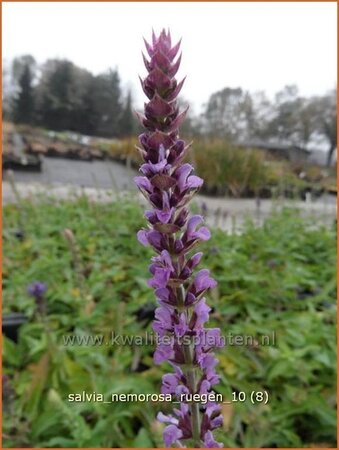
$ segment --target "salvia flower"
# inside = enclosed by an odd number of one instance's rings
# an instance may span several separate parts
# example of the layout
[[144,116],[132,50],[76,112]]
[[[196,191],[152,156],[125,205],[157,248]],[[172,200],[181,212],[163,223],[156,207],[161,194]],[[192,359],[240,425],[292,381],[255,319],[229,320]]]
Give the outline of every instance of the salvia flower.
[[44,283],[39,281],[35,281],[28,286],[27,291],[28,294],[35,299],[37,310],[40,314],[44,314],[45,312],[45,299],[44,297],[47,290],[47,285]]
[[214,369],[218,362],[213,353],[213,348],[222,346],[219,328],[205,328],[211,309],[206,303],[205,293],[217,284],[206,269],[194,272],[204,254],[193,251],[198,244],[210,238],[210,232],[203,224],[203,216],[189,214],[188,203],[203,184],[203,180],[194,174],[193,166],[183,161],[189,147],[178,135],[178,130],[185,117],[187,109],[181,112],[176,101],[185,80],[177,82],[175,76],[179,68],[181,58],[179,54],[180,44],[172,45],[170,33],[163,30],[159,36],[152,34],[152,45],[145,41],[148,56],[143,57],[148,74],[144,80],[140,80],[144,92],[149,99],[144,108],[144,115],[138,114],[139,119],[146,130],[139,137],[140,144],[137,148],[144,161],[140,168],[141,175],[135,178],[136,185],[152,206],[144,213],[149,225],[136,234],[140,243],[153,248],[157,255],[152,258],[150,268],[151,277],[148,283],[154,290],[159,306],[156,310],[153,328],[160,338],[154,355],[156,365],[166,361],[172,365],[174,372],[163,376],[161,392],[171,394],[180,402],[180,408],[167,415],[159,412],[158,420],[166,424],[163,435],[165,446],[222,447],[213,437],[212,431],[223,423],[219,405],[209,400],[200,404],[192,400],[194,394],[209,395],[220,380]]

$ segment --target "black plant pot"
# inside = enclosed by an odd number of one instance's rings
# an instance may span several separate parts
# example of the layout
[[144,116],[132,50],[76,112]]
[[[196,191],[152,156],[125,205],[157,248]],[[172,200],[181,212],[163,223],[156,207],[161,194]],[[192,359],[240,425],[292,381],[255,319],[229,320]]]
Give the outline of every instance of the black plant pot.
[[42,161],[40,157],[35,155],[25,154],[25,158],[14,155],[4,155],[2,163],[2,170],[9,170],[29,172],[42,172]]
[[19,329],[23,324],[27,322],[27,318],[24,314],[20,313],[10,313],[12,314],[7,314],[3,316],[2,321],[2,331],[5,336],[15,342],[17,342]]

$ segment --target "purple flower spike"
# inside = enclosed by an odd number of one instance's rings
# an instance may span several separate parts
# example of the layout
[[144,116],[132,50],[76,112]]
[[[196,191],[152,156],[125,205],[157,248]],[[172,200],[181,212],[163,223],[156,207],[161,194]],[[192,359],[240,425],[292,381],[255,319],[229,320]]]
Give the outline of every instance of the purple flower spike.
[[200,252],[192,254],[191,250],[200,242],[210,239],[210,232],[203,224],[203,216],[191,215],[187,206],[192,197],[203,184],[203,180],[194,174],[193,165],[182,162],[189,147],[179,136],[179,127],[185,117],[187,109],[180,113],[177,98],[185,80],[179,82],[174,78],[179,68],[181,59],[179,54],[180,42],[172,46],[170,33],[163,30],[159,36],[152,34],[152,43],[145,42],[148,57],[143,56],[148,75],[140,82],[149,102],[145,103],[144,114],[136,114],[146,130],[139,136],[140,146],[138,150],[144,161],[140,168],[141,175],[135,178],[135,183],[152,208],[144,212],[149,226],[138,232],[137,237],[141,245],[153,247],[158,256],[153,257],[149,269],[152,276],[147,284],[154,289],[159,306],[156,310],[153,328],[159,337],[154,356],[155,365],[168,361],[175,371],[163,376],[161,392],[172,395],[180,404],[180,409],[173,409],[173,415],[158,414],[158,420],[166,424],[163,433],[164,442],[167,447],[223,447],[213,437],[212,431],[223,424],[218,405],[210,401],[204,403],[184,401],[186,395],[188,399],[193,394],[208,395],[220,380],[214,369],[218,362],[213,353],[213,349],[222,346],[220,330],[216,328],[204,328],[211,310],[203,296],[210,289],[216,287],[216,282],[210,276],[207,269],[193,273],[204,255]]

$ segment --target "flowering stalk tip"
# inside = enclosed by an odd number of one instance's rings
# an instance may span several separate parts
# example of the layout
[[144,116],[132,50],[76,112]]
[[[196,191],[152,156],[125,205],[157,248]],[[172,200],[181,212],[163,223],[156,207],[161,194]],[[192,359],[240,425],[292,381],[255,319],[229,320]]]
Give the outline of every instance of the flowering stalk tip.
[[164,430],[163,437],[166,446],[223,447],[213,437],[212,431],[223,423],[219,405],[210,399],[205,405],[193,400],[193,396],[209,395],[220,380],[214,369],[218,362],[213,353],[213,348],[222,346],[220,330],[216,328],[205,328],[210,310],[203,295],[217,284],[206,269],[194,272],[204,254],[192,252],[197,244],[210,238],[208,227],[202,226],[203,216],[189,214],[188,203],[202,185],[204,180],[193,174],[193,166],[182,162],[189,148],[179,136],[179,127],[184,120],[187,109],[180,113],[177,98],[185,80],[178,82],[175,77],[180,65],[181,58],[179,54],[180,42],[172,46],[170,32],[163,30],[158,37],[152,33],[152,45],[145,41],[148,57],[142,55],[148,74],[144,80],[140,79],[143,90],[149,101],[145,104],[144,113],[137,116],[146,130],[139,137],[140,146],[137,147],[144,161],[140,168],[141,176],[135,177],[135,183],[151,205],[151,209],[144,212],[149,226],[139,231],[137,237],[142,245],[153,247],[157,255],[152,258],[149,269],[152,276],[147,284],[154,289],[159,307],[155,311],[153,328],[160,338],[153,360],[157,364],[167,361],[172,365],[174,373],[163,375],[161,393],[174,395],[181,405],[172,415],[158,414],[158,420],[167,424]]

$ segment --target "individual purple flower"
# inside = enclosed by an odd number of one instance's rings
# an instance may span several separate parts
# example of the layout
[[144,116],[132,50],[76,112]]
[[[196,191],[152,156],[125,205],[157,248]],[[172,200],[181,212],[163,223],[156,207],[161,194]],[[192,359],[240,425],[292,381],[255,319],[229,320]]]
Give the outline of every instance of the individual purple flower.
[[155,364],[160,364],[163,362],[171,360],[175,357],[175,352],[174,352],[172,343],[165,341],[167,342],[160,342],[157,346],[156,350],[153,357]]
[[206,290],[214,288],[217,284],[216,281],[209,276],[209,270],[205,269],[202,269],[197,273],[193,283],[192,284],[189,290],[189,292],[193,293],[196,297],[201,296]]
[[181,446],[180,439],[188,439],[192,434],[189,406],[185,403],[180,403],[180,409],[174,409],[174,415],[166,415],[161,412],[158,413],[157,418],[160,422],[169,424],[164,430],[163,434],[165,445],[168,447],[175,443],[179,446]]
[[187,163],[182,165],[178,167],[174,173],[174,176],[177,180],[176,186],[179,192],[185,192],[190,189],[194,188],[195,189],[201,187],[203,183],[202,179],[194,175],[190,175],[193,170],[193,166]]
[[169,308],[165,306],[161,306],[155,310],[155,319],[153,324],[153,328],[161,337],[165,336],[168,332],[173,330],[172,317],[172,313]]
[[211,431],[207,431],[204,437],[204,447],[207,448],[222,448],[223,446],[223,444],[215,441],[213,435]]
[[169,425],[164,429],[163,436],[166,447],[169,447],[181,438],[183,437],[183,433],[177,425],[173,424]]
[[191,321],[195,329],[200,329],[203,327],[204,323],[208,321],[209,317],[209,313],[211,309],[206,303],[205,299],[203,297],[200,302],[199,302],[195,305],[194,310]]
[[149,268],[149,269],[153,276],[148,283],[151,287],[155,288],[165,288],[169,280],[171,275],[174,271],[174,269],[170,255],[167,250],[163,250],[160,255],[160,256],[152,258],[152,263]]
[[174,394],[180,382],[180,378],[181,377],[176,374],[165,374],[162,378],[162,382],[161,393],[166,394]]
[[145,79],[140,79],[143,90],[149,101],[145,104],[144,115],[137,114],[145,130],[139,137],[140,144],[137,148],[143,160],[140,170],[141,174],[135,178],[135,183],[152,208],[144,213],[149,225],[138,232],[137,236],[140,243],[145,246],[151,246],[157,254],[152,260],[149,269],[152,276],[147,284],[154,289],[159,306],[156,310],[153,328],[159,338],[153,361],[157,364],[167,361],[173,366],[175,372],[163,375],[161,392],[172,394],[180,403],[180,409],[174,409],[173,414],[158,413],[158,420],[166,424],[163,435],[165,445],[183,447],[218,447],[223,446],[214,440],[212,431],[221,425],[222,419],[218,405],[208,402],[204,405],[186,400],[184,396],[191,396],[196,393],[208,395],[220,379],[215,370],[218,361],[213,354],[213,349],[222,346],[219,328],[205,328],[211,309],[206,303],[205,293],[217,285],[206,268],[194,273],[203,256],[202,252],[192,253],[192,249],[201,242],[210,239],[210,231],[203,224],[203,217],[199,215],[190,215],[188,203],[203,184],[203,180],[194,174],[193,165],[183,162],[190,146],[179,138],[179,127],[184,120],[187,109],[180,113],[177,98],[185,80],[178,82],[175,77],[180,65],[180,40],[176,45],[172,45],[170,33],[163,30],[159,36],[152,34],[152,43],[145,42],[148,57],[142,55],[148,73]]

